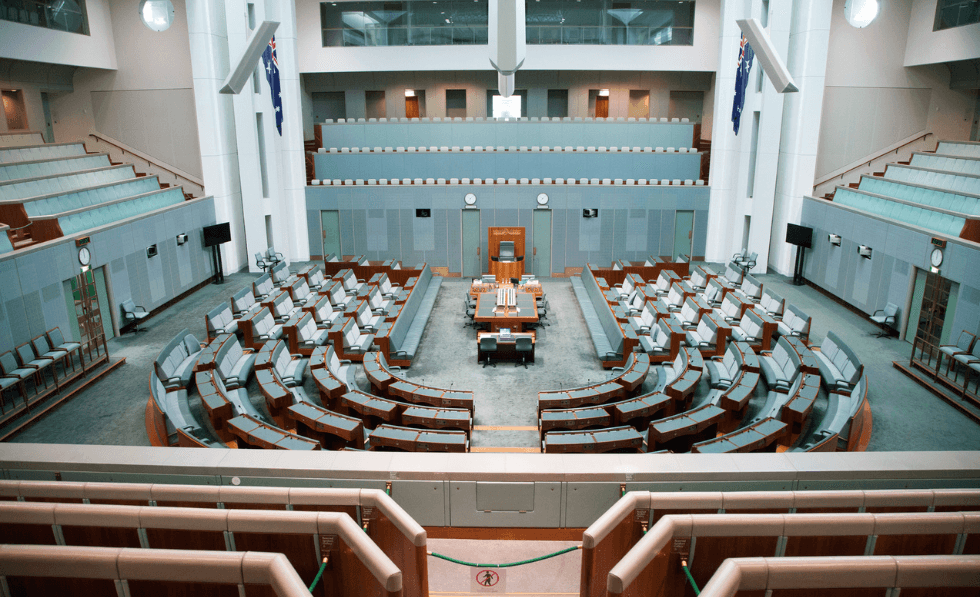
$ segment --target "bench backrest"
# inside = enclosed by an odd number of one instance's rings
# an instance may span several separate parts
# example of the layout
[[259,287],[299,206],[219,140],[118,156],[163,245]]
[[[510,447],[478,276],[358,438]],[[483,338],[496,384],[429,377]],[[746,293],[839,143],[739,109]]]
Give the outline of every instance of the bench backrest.
[[281,340],[276,342],[272,350],[271,358],[270,360],[277,375],[281,378],[286,372],[292,358],[285,342]]
[[345,345],[351,345],[355,343],[360,336],[360,331],[356,323],[354,318],[347,318],[346,322],[342,328],[342,331],[344,338]]
[[617,322],[615,316],[606,301],[590,268],[585,267],[582,274],[582,281],[595,309],[598,318],[605,334],[614,352],[621,353],[624,340],[624,334]]
[[832,331],[828,331],[827,335],[821,344],[821,352],[827,359],[831,361],[847,382],[852,385],[856,383],[860,377],[863,371],[862,365],[856,354]]
[[206,322],[209,334],[215,333],[228,327],[234,320],[230,306],[226,303],[221,303],[206,314]]
[[723,287],[717,280],[717,278],[712,278],[708,283],[704,292],[704,298],[710,302],[716,302],[723,292]]
[[321,296],[319,300],[314,305],[313,309],[314,320],[318,323],[322,323],[328,320],[329,315],[333,312],[333,309],[328,296]]
[[291,273],[288,266],[285,262],[281,262],[272,268],[271,275],[273,281],[275,285],[280,285],[288,279]]
[[419,273],[416,285],[402,308],[398,318],[391,327],[389,334],[390,344],[395,351],[400,349],[409,331],[432,278],[431,268],[425,266]]
[[760,338],[763,327],[763,321],[752,309],[748,309],[739,322],[739,326],[746,334],[750,338]]
[[266,296],[272,292],[274,288],[274,284],[270,275],[267,273],[256,279],[253,283],[253,291],[256,296]]
[[692,297],[688,297],[684,302],[680,312],[681,318],[685,321],[694,321],[697,317],[700,309],[694,301]]
[[382,307],[384,300],[382,296],[382,292],[379,286],[374,286],[368,295],[368,303],[372,309],[378,309]]
[[294,283],[290,285],[290,293],[294,300],[305,300],[307,296],[309,296],[311,292],[308,284],[305,278],[299,277]]
[[346,293],[342,281],[337,281],[329,288],[328,293],[332,302],[335,304],[339,304],[346,298]]
[[668,294],[667,299],[667,303],[674,305],[681,305],[684,299],[684,295],[678,283],[675,282],[671,284]]
[[216,369],[222,379],[226,378],[231,372],[240,359],[244,356],[244,351],[236,336],[230,335],[222,343],[215,355],[215,359]]
[[710,317],[702,317],[699,322],[697,328],[698,334],[704,342],[712,343],[716,342],[718,326]]
[[794,378],[799,371],[801,362],[797,353],[785,338],[781,337],[777,342],[771,353],[771,355],[774,360],[786,379],[790,380]]
[[294,304],[288,292],[283,291],[277,295],[273,302],[274,316],[281,317],[288,315],[294,308]]
[[198,340],[185,328],[163,348],[154,362],[157,375],[164,379],[169,379],[185,359],[201,350]]
[[313,271],[309,273],[308,278],[309,282],[309,286],[318,288],[323,285],[325,281],[325,277],[323,272],[318,265]]
[[786,307],[783,322],[792,330],[799,333],[804,336],[808,335],[812,318],[794,305],[791,304]]
[[355,275],[352,269],[347,268],[338,273],[341,274],[341,280],[345,289],[350,290],[354,289],[358,283]]
[[743,277],[742,270],[733,262],[729,262],[726,268],[725,277],[732,285],[740,285]]
[[249,287],[244,287],[236,293],[233,296],[231,300],[235,311],[240,313],[248,311],[256,303],[254,295],[252,291]]
[[275,322],[270,311],[267,307],[264,307],[252,316],[253,328],[257,336],[258,335],[267,335],[271,329],[275,326]]
[[732,293],[728,293],[722,302],[721,311],[727,318],[738,318],[744,303],[736,296]]
[[762,284],[755,278],[751,275],[746,274],[739,289],[748,297],[757,299],[761,296]]
[[764,288],[760,300],[760,305],[766,312],[776,316],[780,316],[783,314],[785,307],[785,299],[770,289],[768,288]]
[[370,324],[373,315],[371,311],[368,307],[367,301],[361,301],[355,311],[355,315],[360,326],[366,326]]
[[305,312],[296,325],[298,341],[302,342],[310,340],[316,334],[317,328],[316,324],[311,313]]

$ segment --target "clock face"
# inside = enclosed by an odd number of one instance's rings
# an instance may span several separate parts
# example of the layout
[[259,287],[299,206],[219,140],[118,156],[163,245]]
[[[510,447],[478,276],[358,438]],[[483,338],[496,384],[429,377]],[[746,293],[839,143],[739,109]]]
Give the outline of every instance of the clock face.
[[84,266],[89,265],[91,261],[91,257],[90,250],[86,247],[81,247],[78,251],[78,259],[80,264]]
[[471,193],[469,193],[465,195],[464,200],[467,205],[473,205],[475,204],[477,199],[475,194]]
[[546,205],[549,199],[548,195],[545,193],[540,193],[537,197],[537,203],[540,205]]
[[932,251],[930,260],[933,267],[938,267],[942,264],[944,256],[942,249],[936,248]]

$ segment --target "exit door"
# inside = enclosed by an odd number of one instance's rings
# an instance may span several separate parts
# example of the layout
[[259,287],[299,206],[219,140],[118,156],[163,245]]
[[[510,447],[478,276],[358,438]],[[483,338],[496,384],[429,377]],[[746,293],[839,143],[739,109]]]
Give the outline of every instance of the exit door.
[[[913,294],[913,306],[906,337],[910,341],[913,331],[915,337],[932,346],[937,347],[947,342],[950,332],[948,323],[952,321],[955,307],[955,300],[951,301],[953,287],[953,283],[938,274],[923,270],[916,270],[916,282]],[[914,312],[918,305],[918,314]],[[921,296],[920,302],[915,300]]]
[[46,143],[54,143],[53,122],[50,107],[48,94],[45,92],[41,92],[41,98],[44,118],[45,120],[45,133],[44,137]]
[[482,261],[479,253],[480,243],[480,211],[475,209],[463,209],[462,214],[462,277],[467,278],[479,277],[482,273]]
[[675,214],[674,240],[673,243],[672,258],[675,259],[680,255],[692,255],[693,239],[694,211],[689,210],[677,210]]
[[334,254],[339,258],[342,254],[341,250],[339,216],[339,211],[335,210],[322,210],[321,215],[322,247],[324,257]]
[[537,278],[551,277],[551,253],[552,231],[552,211],[540,209],[532,212],[532,230],[533,238],[532,272]]

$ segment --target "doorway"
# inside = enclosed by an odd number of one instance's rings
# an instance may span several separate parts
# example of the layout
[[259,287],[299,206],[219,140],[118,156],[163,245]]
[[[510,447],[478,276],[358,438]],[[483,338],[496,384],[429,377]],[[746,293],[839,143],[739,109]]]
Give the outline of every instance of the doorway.
[[911,342],[917,338],[934,347],[947,343],[951,334],[951,327],[955,310],[957,292],[953,282],[935,273],[916,268],[916,276],[905,339]]
[[670,91],[668,113],[668,118],[687,118],[692,122],[701,122],[703,111],[704,95],[704,91]]
[[387,116],[386,111],[386,107],[385,90],[378,91],[365,91],[366,113],[366,118],[383,118]]
[[605,89],[593,89],[589,91],[589,103],[591,116],[595,118],[604,118],[608,117],[609,111],[609,90]]
[[26,109],[22,90],[3,90],[0,94],[2,98],[3,111],[5,113],[8,130],[24,130],[28,128],[28,122],[26,114]]
[[474,209],[463,209],[462,214],[462,277],[467,278],[479,277],[483,271],[480,253],[480,210]]
[[466,109],[466,89],[446,89],[446,116],[449,118],[464,118],[467,116]]
[[418,99],[415,95],[410,97],[406,97],[406,118],[420,118],[420,111]]
[[685,255],[690,256],[692,252],[693,240],[694,210],[679,210],[675,212],[675,220],[674,237],[672,255],[672,259],[676,259],[679,255]]
[[532,212],[533,256],[532,269],[531,273],[540,278],[551,276],[551,253],[552,231],[552,213],[550,209],[537,209]]
[[628,117],[639,118],[647,118],[650,114],[650,92],[647,90],[629,90],[629,96]]
[[84,346],[94,346],[100,343],[91,341],[101,337],[105,339],[114,337],[111,319],[103,316],[103,312],[110,313],[108,298],[103,268],[92,269],[64,282],[67,305],[69,309],[69,321],[75,338]]
[[322,123],[341,118],[346,118],[346,100],[344,91],[338,92],[312,92],[312,102],[314,123]]
[[48,93],[44,92],[41,92],[41,97],[43,112],[45,123],[45,143],[54,143],[53,122],[51,113]]
[[335,210],[322,210],[321,215],[322,247],[322,256],[325,257],[334,254],[339,258],[342,256],[340,234],[339,215],[339,211]]

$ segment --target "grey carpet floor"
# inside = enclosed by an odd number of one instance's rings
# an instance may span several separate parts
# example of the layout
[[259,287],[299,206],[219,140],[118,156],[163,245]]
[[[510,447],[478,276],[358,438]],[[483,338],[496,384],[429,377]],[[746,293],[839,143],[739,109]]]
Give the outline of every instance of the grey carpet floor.
[[[537,391],[587,384],[607,377],[596,357],[581,311],[567,279],[547,279],[542,282],[551,306],[550,326],[539,330],[535,362],[526,369],[509,360],[484,369],[476,360],[475,329],[464,326],[463,300],[469,281],[446,277],[442,285],[413,366],[405,372],[408,378],[440,386],[474,390],[476,427],[470,444],[477,448],[508,447],[533,449],[540,446],[537,430],[510,429],[514,427],[536,428]],[[759,275],[761,281],[813,316],[811,339],[817,345],[831,328],[860,355],[870,378],[870,401],[875,425],[869,450],[980,450],[980,426],[894,369],[891,361],[907,360],[912,346],[898,339],[874,339],[875,324],[808,287],[793,286],[786,278],[776,275]],[[204,314],[256,277],[245,272],[228,276],[224,285],[209,285],[146,321],[149,332],[115,338],[108,343],[111,355],[127,357],[126,364],[17,435],[12,441],[35,443],[56,443],[148,445],[143,415],[148,394],[148,377],[153,359],[167,342],[185,328],[205,340]],[[749,404],[749,417],[760,408],[765,398],[761,388]],[[823,394],[814,406],[813,420],[819,420],[827,404]],[[642,390],[649,391],[657,379],[653,369]],[[704,397],[708,388],[703,381],[697,393]],[[357,380],[366,390],[366,380],[361,372]]]

